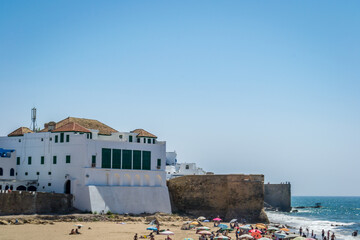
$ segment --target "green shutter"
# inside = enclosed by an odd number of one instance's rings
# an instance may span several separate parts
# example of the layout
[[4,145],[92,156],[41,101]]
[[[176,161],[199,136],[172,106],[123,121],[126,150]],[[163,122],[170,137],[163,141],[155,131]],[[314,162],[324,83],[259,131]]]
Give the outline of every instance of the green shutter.
[[133,142],[133,136],[129,136],[129,142]]
[[143,161],[142,165],[142,169],[145,170],[151,170],[151,152],[149,151],[143,151],[142,154]]
[[53,164],[57,164],[57,156],[53,156]]
[[133,152],[133,169],[137,169],[141,170],[141,151],[135,150]]
[[66,157],[66,163],[70,163],[71,161],[71,157],[72,156],[68,155]]
[[64,142],[64,133],[60,133],[60,141],[61,143]]
[[41,156],[41,164],[44,164],[44,156]]
[[153,144],[155,144],[155,139],[153,139]]
[[122,169],[132,169],[132,151],[130,150],[122,150]]
[[93,155],[92,158],[92,164],[95,164],[96,166],[96,155]]
[[66,135],[66,142],[69,142],[70,140],[70,135]]
[[58,135],[56,135],[55,138],[55,143],[59,142],[58,141]]
[[161,166],[161,159],[157,159],[157,167],[160,168]]
[[20,165],[20,157],[17,157],[17,165]]
[[28,160],[28,164],[31,165],[31,157],[29,155]]
[[112,168],[116,169],[120,169],[121,167],[121,150],[119,149],[113,149],[112,152],[113,150],[112,161]]
[[111,168],[111,149],[106,148],[102,148],[102,168]]
[[151,139],[149,137],[148,141],[148,144],[151,144]]

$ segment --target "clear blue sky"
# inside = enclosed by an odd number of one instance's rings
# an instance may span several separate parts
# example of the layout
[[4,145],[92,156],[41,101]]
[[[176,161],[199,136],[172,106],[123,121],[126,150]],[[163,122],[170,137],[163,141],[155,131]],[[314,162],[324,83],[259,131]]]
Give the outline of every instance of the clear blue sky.
[[360,195],[360,188],[356,187],[360,180],[360,24],[360,1],[310,1],[0,1],[0,62],[1,102],[0,135],[5,135],[20,126],[30,126],[30,109],[35,105],[38,110],[38,126],[52,120],[58,121],[69,116],[97,119],[120,131],[128,131],[138,128],[143,128],[159,136],[159,140],[166,140],[168,151],[177,150],[179,161],[196,162],[206,170],[218,173],[264,173],[267,182],[292,182],[294,195]]

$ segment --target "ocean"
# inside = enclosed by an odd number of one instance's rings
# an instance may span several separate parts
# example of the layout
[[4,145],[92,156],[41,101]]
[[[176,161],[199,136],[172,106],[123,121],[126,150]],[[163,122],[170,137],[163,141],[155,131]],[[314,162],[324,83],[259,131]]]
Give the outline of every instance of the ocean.
[[307,227],[311,233],[313,229],[318,239],[321,239],[321,232],[323,228],[326,232],[329,230],[335,233],[336,239],[360,239],[360,236],[352,237],[351,233],[358,229],[360,234],[360,197],[316,197],[312,196],[306,197],[294,196],[292,199],[292,207],[301,206],[315,206],[316,203],[321,203],[322,208],[311,208],[297,209],[298,213],[287,213],[268,211],[267,212],[268,217],[271,222],[287,224],[295,229],[297,234],[301,226],[304,231]]

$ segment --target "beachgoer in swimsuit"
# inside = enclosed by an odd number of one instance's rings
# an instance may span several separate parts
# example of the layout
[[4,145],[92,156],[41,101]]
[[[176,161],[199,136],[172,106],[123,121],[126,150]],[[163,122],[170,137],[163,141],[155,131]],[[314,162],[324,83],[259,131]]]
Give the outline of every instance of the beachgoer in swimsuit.
[[137,232],[134,236],[134,240],[138,240],[138,237]]
[[73,228],[69,234],[70,235],[71,235],[75,234],[75,230]]

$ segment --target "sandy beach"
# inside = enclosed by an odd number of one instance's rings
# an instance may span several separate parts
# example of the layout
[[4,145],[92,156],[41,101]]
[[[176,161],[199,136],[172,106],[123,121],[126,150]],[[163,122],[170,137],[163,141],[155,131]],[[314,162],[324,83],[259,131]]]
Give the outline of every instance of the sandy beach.
[[[39,225],[35,224],[13,225],[0,225],[0,239],[5,240],[21,240],[25,239],[30,240],[46,240],[75,239],[80,240],[85,239],[110,240],[114,239],[121,240],[125,240],[133,239],[134,234],[137,232],[139,236],[148,234],[151,232],[145,229],[150,226],[146,223],[128,222],[125,224],[121,224],[113,222],[56,222],[53,224]],[[186,238],[192,238],[197,239],[198,237],[194,230],[180,230],[182,222],[162,222],[161,229],[165,228],[175,233],[175,235],[170,238],[179,240]],[[85,226],[79,231],[83,234],[77,235],[69,235],[70,230],[74,228],[76,223],[82,224]],[[205,223],[202,225],[209,227],[213,230],[218,229],[213,227],[213,223]],[[159,235],[155,235],[155,239],[165,239],[167,236]],[[235,237],[235,233],[230,233],[231,238]]]

